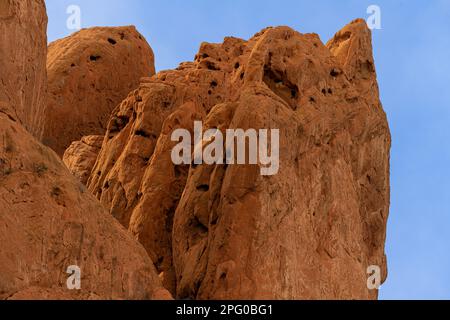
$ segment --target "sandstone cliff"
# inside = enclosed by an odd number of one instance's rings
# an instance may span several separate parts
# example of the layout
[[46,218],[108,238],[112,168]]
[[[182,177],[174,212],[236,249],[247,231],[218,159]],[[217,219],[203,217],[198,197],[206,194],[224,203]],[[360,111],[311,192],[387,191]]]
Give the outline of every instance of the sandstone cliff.
[[40,137],[43,129],[43,114],[45,110],[46,90],[46,66],[47,38],[46,34],[47,24],[47,18],[44,0],[6,0],[0,2],[0,112],[5,113],[18,121],[32,134],[36,137]]
[[[301,34],[287,27],[267,28],[248,40],[226,38],[223,44],[203,44],[194,62],[183,63],[175,70],[165,71],[145,80],[113,111],[99,156],[88,182],[88,188],[116,218],[140,240],[151,257],[167,288],[179,298],[210,299],[337,299],[375,299],[378,292],[367,289],[367,266],[381,266],[384,281],[387,274],[384,246],[389,204],[389,164],[390,136],[387,121],[380,102],[372,53],[371,34],[363,20],[355,20],[341,31],[325,46],[316,34]],[[183,127],[191,131],[194,120],[205,120],[204,129],[280,129],[280,170],[275,176],[261,176],[259,165],[207,165],[175,166],[169,158],[173,144],[168,137],[174,128]]]
[[[8,0],[0,2],[0,74],[1,78],[0,95],[0,299],[165,299],[171,297],[162,286],[152,262],[142,246],[118,223],[68,170],[54,152],[41,144],[30,133],[39,137],[43,118],[46,80],[45,66],[46,50],[46,27],[47,19],[43,1]],[[68,266],[79,266],[81,273],[81,290],[68,290],[66,283],[70,275],[66,273]],[[73,119],[69,117],[57,119],[64,122],[64,127],[69,126]]]
[[[161,290],[161,286],[153,265],[145,251],[114,218],[110,216],[98,202],[77,179],[70,174],[56,154],[29,135],[18,123],[11,120],[4,114],[0,114],[0,241],[2,245],[0,249],[0,298],[17,298],[24,297],[34,299],[54,297],[65,299],[91,299],[95,297],[103,299],[150,299]],[[78,265],[81,269],[81,290],[69,291],[65,285],[69,275],[65,272],[70,265]]]
[[68,37],[54,42],[49,45],[47,62],[48,78],[48,87],[47,110],[45,114],[45,128],[41,140],[61,156],[72,142],[80,140],[83,136],[96,135],[103,135],[111,112],[127,95],[131,91],[138,87],[140,77],[149,76],[155,74],[153,52],[143,37],[134,27],[96,28],[84,29]]
[[[273,298],[278,299],[368,299],[377,297],[377,292],[368,290],[366,282],[368,265],[379,265],[386,277],[386,262],[384,252],[385,230],[389,204],[389,158],[390,138],[386,118],[379,101],[370,46],[370,34],[364,21],[353,22],[329,44],[332,49],[337,46],[343,50],[328,50],[315,35],[303,35],[286,28],[269,29],[259,35],[255,45],[248,53],[243,87],[235,107],[231,104],[214,108],[206,121],[207,127],[256,128],[280,128],[280,172],[273,177],[261,177],[258,166],[200,166],[191,169],[187,184],[174,218],[173,243],[173,259],[177,276],[177,296],[205,299]],[[232,110],[232,117],[217,117],[216,113],[224,114],[223,108]],[[342,56],[345,47],[349,53]]]
[[[355,20],[338,32],[325,46],[316,34],[302,34],[287,27],[266,28],[247,41],[230,37],[219,44],[203,43],[193,62],[182,63],[177,69],[155,73],[153,52],[143,37],[132,27],[86,29],[51,44],[47,52],[45,31],[47,22],[44,2],[40,0],[0,1],[0,243],[0,299],[170,299],[171,295],[183,299],[377,299],[377,291],[367,288],[367,268],[373,265],[381,267],[383,281],[388,277],[384,247],[389,206],[389,157],[391,141],[387,119],[380,102],[370,33],[364,20]],[[184,129],[194,135],[194,121],[203,121],[203,131],[211,129],[224,134],[227,129],[280,129],[279,170],[273,175],[261,176],[262,165],[206,164],[175,165],[170,156],[176,143],[170,138],[175,129]],[[81,269],[81,290],[68,290],[66,269],[74,264]],[[213,140],[204,138],[202,147],[209,147]],[[200,148],[200,144],[191,140],[191,149]],[[49,90],[47,94],[46,58]],[[42,146],[38,138],[53,149]]]

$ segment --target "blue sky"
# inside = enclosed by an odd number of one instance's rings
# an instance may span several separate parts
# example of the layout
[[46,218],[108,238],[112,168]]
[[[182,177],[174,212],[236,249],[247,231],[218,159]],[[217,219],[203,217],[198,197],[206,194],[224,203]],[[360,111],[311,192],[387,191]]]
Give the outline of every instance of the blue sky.
[[227,35],[248,38],[266,26],[287,25],[301,32],[316,32],[325,43],[338,29],[357,17],[367,18],[366,8],[373,3],[381,8],[382,29],[373,32],[374,51],[383,105],[388,115],[393,138],[391,161],[392,197],[386,250],[389,262],[389,277],[381,291],[381,299],[450,299],[450,55],[450,0],[411,1],[393,0],[342,0],[289,1],[243,0],[211,1],[201,0],[184,1],[180,0],[46,0],[49,19],[48,35],[50,41],[72,33],[66,27],[66,8],[72,4],[80,5],[82,17],[82,27],[101,26],[135,25],[146,38],[155,52],[157,70],[173,68],[183,61],[192,60],[202,41],[219,42]]

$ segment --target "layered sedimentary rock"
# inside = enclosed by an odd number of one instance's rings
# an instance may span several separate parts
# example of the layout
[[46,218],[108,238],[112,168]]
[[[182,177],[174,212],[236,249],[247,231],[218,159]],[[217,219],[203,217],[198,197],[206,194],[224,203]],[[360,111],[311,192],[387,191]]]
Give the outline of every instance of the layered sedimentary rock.
[[5,0],[0,2],[0,112],[7,114],[21,123],[31,133],[37,138],[42,134],[45,107],[46,91],[46,63],[47,41],[46,33],[47,19],[44,0]]
[[[378,291],[367,288],[367,268],[374,264],[381,268],[383,282],[387,276],[384,248],[386,223],[389,206],[389,166],[390,134],[385,114],[380,104],[371,44],[371,34],[363,20],[355,20],[341,31],[325,46],[316,34],[301,34],[287,27],[267,28],[248,41],[228,37],[222,44],[203,44],[194,62],[181,64],[177,70],[165,71],[147,79],[113,112],[102,148],[87,186],[109,211],[141,241],[161,274],[166,287],[180,298],[209,299],[336,299],[376,299]],[[260,165],[202,165],[176,166],[168,159],[174,142],[168,141],[171,131],[182,126],[191,131],[194,120],[205,120],[204,129],[217,129],[225,134],[226,129],[280,129],[279,172],[272,176],[261,176]]]
[[[25,131],[19,123],[12,120],[5,114],[0,114],[0,243],[0,299],[146,299],[167,297],[150,259],[142,246],[120,225],[67,169],[54,152],[41,144]],[[68,266],[79,266],[81,273],[81,290],[69,290],[67,284],[70,274],[66,273]]]
[[112,110],[125,98],[129,92],[137,88],[141,77],[151,76],[155,73],[153,52],[144,38],[133,26],[127,27],[96,28],[84,29],[68,37],[54,42],[49,45],[47,62],[48,76],[48,89],[47,110],[45,118],[45,128],[41,140],[61,156],[71,143],[89,135],[103,135]]
[[78,141],[73,142],[70,146],[65,152],[63,156],[63,161],[65,164],[75,177],[76,177],[84,184],[86,184],[88,179],[95,164],[97,157],[102,145],[105,136],[87,136]]

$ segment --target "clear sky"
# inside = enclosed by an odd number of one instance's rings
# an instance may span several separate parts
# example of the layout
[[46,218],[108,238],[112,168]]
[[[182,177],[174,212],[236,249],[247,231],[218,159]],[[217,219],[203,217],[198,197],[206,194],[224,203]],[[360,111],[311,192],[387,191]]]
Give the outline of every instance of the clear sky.
[[373,3],[381,8],[382,29],[373,32],[374,53],[383,104],[388,116],[393,138],[393,146],[391,158],[391,210],[388,228],[387,252],[389,267],[389,278],[381,290],[381,299],[450,299],[450,55],[450,0],[411,1],[401,0],[317,0],[311,1],[291,0],[287,1],[245,0],[208,1],[203,0],[46,0],[49,19],[49,41],[71,34],[66,25],[66,8],[72,4],[80,6],[82,27],[101,26],[135,25],[146,38],[155,52],[157,70],[173,68],[183,61],[192,60],[201,42],[221,42],[224,36],[250,37],[266,26],[287,25],[303,33],[312,32],[318,33],[324,43],[343,26],[357,17],[368,18],[367,7]]

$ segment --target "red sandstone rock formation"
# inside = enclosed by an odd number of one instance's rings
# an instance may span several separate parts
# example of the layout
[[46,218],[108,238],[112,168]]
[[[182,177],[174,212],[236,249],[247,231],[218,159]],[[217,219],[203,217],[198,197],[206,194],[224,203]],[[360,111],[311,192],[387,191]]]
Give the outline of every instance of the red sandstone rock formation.
[[[381,266],[384,281],[387,275],[384,243],[389,204],[389,164],[390,136],[387,121],[380,102],[372,51],[370,32],[363,20],[356,20],[337,33],[325,46],[315,34],[301,34],[287,27],[267,28],[247,41],[229,37],[221,44],[203,43],[194,62],[182,63],[179,68],[154,75],[153,52],[135,28],[95,28],[82,31],[50,45],[48,57],[49,82],[48,109],[45,113],[45,7],[42,1],[8,0],[0,3],[0,55],[4,57],[23,56],[27,59],[0,58],[0,299],[171,299],[167,289],[179,298],[208,299],[375,299],[378,293],[367,288],[367,266]],[[275,176],[261,176],[260,165],[176,165],[171,161],[172,132],[180,127],[192,133],[195,120],[204,121],[203,129],[280,129],[280,169]],[[66,268],[77,264],[81,269],[81,291],[71,291],[66,288]],[[55,153],[35,140],[30,134],[41,138],[61,156],[66,149],[64,161],[76,177],[72,176]],[[87,182],[93,197],[79,180]],[[115,106],[136,87],[121,104]]]
[[[139,200],[139,191],[146,168],[151,164],[151,158],[153,154],[165,120],[170,115],[181,106],[188,102],[207,112],[215,105],[223,101],[236,89],[230,84],[241,82],[237,58],[242,40],[228,38],[222,46],[204,44],[200,54],[208,58],[198,57],[198,63],[184,63],[176,70],[162,72],[151,78],[143,79],[139,89],[131,93],[125,101],[115,109],[109,123],[105,141],[88,183],[89,188],[124,226],[128,227],[131,215]],[[218,62],[219,56],[222,61]]]
[[[0,119],[0,243],[0,299],[166,299],[171,297],[163,287],[152,262],[142,246],[118,223],[68,170],[53,151],[39,143],[26,129],[39,136],[43,114],[43,103],[46,81],[45,70],[46,42],[46,15],[43,1],[21,1],[9,0],[0,2],[0,73],[1,77],[0,96],[1,100]],[[81,290],[69,290],[66,284],[70,274],[66,273],[68,266],[77,265],[81,271]],[[71,124],[72,118],[64,118],[64,126]]]
[[[364,21],[357,20],[340,32],[325,48],[316,35],[302,35],[288,28],[269,29],[262,33],[248,56],[244,86],[236,105],[233,116],[217,120],[214,112],[223,112],[220,107],[211,112],[206,122],[211,128],[221,126],[235,128],[280,128],[280,170],[277,175],[269,177],[260,176],[258,166],[200,166],[191,169],[187,184],[174,218],[173,243],[173,256],[177,277],[177,296],[203,299],[264,299],[268,298],[283,299],[368,299],[377,297],[377,292],[367,289],[367,266],[378,265],[383,269],[383,277],[386,277],[386,261],[384,253],[385,229],[389,206],[389,159],[390,137],[386,117],[379,102],[375,71],[370,46],[370,33]],[[198,202],[206,204],[200,211]],[[199,189],[199,185],[209,186]]]
[[86,184],[96,160],[104,139],[104,136],[87,136],[78,141],[73,142],[69,148],[65,152],[63,156],[63,161],[72,173],[75,176],[84,184]]
[[174,293],[176,288],[175,276],[172,264],[172,239],[171,235],[173,220],[173,214],[184,189],[186,182],[189,166],[175,166],[171,159],[172,148],[178,143],[171,141],[172,131],[179,128],[187,129],[193,134],[193,120],[201,120],[205,117],[204,110],[193,103],[186,103],[180,107],[165,120],[151,160],[144,173],[141,187],[139,192],[141,196],[137,205],[134,209],[130,219],[129,231],[150,251],[148,251],[158,270],[162,272],[161,276],[164,286]]
[[[203,44],[194,62],[181,64],[177,70],[166,71],[144,81],[113,113],[102,148],[88,183],[89,188],[121,223],[142,242],[162,276],[165,286],[180,298],[209,299],[302,299],[377,298],[377,292],[367,290],[367,266],[378,265],[386,278],[386,259],[384,253],[385,231],[389,205],[389,161],[390,139],[388,124],[379,99],[369,30],[363,20],[356,20],[342,30],[325,47],[316,34],[301,34],[286,27],[265,29],[248,41],[228,37],[223,44]],[[168,163],[170,130],[183,125],[193,129],[186,122],[205,118],[205,128],[280,129],[280,169],[277,175],[263,177],[258,165],[192,165],[188,174],[185,167]]]
[[153,52],[143,37],[133,26],[128,27],[100,28],[84,29],[66,38],[54,42],[49,45],[47,62],[48,78],[48,89],[47,110],[45,118],[45,129],[41,140],[61,156],[71,143],[89,135],[103,135],[112,110],[133,90],[139,85],[139,78],[146,76],[150,76],[155,73]]
[[43,128],[43,116],[45,108],[46,90],[46,63],[47,41],[46,33],[47,19],[44,0],[7,0],[0,3],[0,112],[7,114],[21,123],[31,133],[37,138],[41,135]]
[[162,72],[151,78],[143,79],[139,89],[131,93],[127,99],[114,111],[109,123],[104,143],[88,183],[89,190],[94,193],[118,220],[142,241],[161,275],[166,286],[175,293],[171,253],[171,233],[173,216],[188,174],[188,168],[173,165],[170,158],[170,150],[175,144],[170,141],[170,135],[173,128],[183,127],[191,130],[195,120],[201,120],[212,107],[233,95],[243,82],[238,58],[243,48],[244,40],[227,38],[222,46],[204,43],[195,63],[184,63],[176,70]]
[[[161,284],[151,261],[143,248],[132,237],[98,202],[77,179],[70,174],[56,154],[48,148],[43,146],[26,132],[24,128],[4,115],[0,114],[0,239],[2,245],[0,249],[0,298],[35,299],[55,298],[62,299],[148,299],[162,297]],[[81,290],[69,291],[65,283],[69,276],[66,271],[71,264],[81,267]]]

